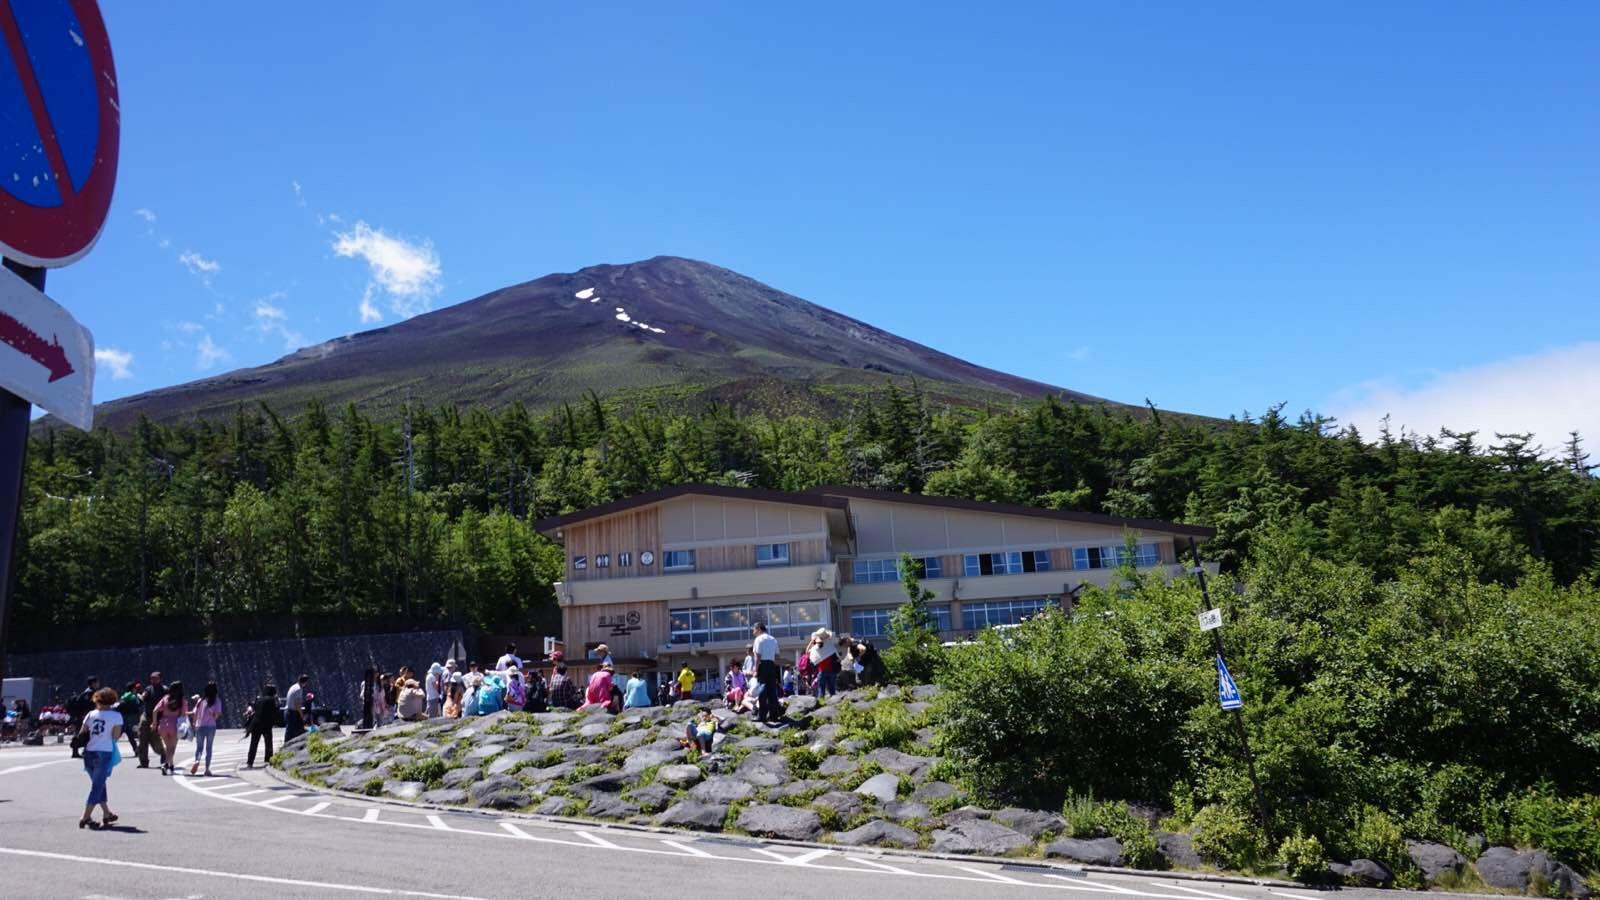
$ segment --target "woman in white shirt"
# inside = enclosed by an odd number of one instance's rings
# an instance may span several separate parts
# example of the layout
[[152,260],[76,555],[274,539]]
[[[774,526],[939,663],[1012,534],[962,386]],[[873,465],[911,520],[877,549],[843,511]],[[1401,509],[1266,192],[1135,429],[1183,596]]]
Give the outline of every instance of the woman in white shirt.
[[[83,765],[91,780],[91,787],[78,828],[99,828],[116,822],[118,818],[107,806],[106,782],[111,772],[116,743],[122,732],[123,724],[122,716],[114,708],[118,698],[114,690],[107,687],[97,691],[92,698],[96,708],[84,717],[81,729],[87,740],[83,750]],[[102,822],[96,823],[91,816],[96,804],[102,809]]]

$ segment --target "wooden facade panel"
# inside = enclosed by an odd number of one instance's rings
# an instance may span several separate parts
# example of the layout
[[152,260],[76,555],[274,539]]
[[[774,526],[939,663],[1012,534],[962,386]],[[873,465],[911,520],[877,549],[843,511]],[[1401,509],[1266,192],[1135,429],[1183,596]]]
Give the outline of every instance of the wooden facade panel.
[[[650,507],[571,526],[565,532],[563,539],[565,547],[568,577],[575,581],[658,575],[661,571],[658,509]],[[577,569],[574,561],[581,556],[587,561],[584,569]],[[649,566],[641,561],[644,551],[653,555]],[[598,565],[601,556],[607,557],[608,565]],[[627,554],[628,565],[621,565],[623,554]]]
[[1050,551],[1050,562],[1052,570],[1061,571],[1069,571],[1073,568],[1072,551],[1067,548],[1052,548]]
[[584,656],[588,648],[598,643],[605,643],[617,659],[653,656],[660,642],[665,641],[669,631],[667,601],[649,601],[637,603],[570,606],[563,608],[564,637],[568,656],[576,661]]
[[853,564],[854,560],[850,558],[843,558],[838,561],[839,580],[841,584],[850,584],[854,583],[853,572]]

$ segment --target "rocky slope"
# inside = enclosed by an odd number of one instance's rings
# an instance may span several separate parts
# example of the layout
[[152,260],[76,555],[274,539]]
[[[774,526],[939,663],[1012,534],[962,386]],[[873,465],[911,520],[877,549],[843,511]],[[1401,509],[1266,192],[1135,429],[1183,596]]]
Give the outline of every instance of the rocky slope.
[[[1187,834],[1154,829],[1157,812],[1134,810],[1134,843],[1081,831],[1055,810],[979,806],[961,785],[958,770],[934,750],[937,686],[857,689],[819,703],[812,697],[787,697],[788,723],[771,729],[725,708],[721,701],[627,710],[620,714],[567,712],[513,713],[392,725],[354,738],[338,733],[314,734],[288,745],[272,762],[295,779],[326,788],[406,801],[614,821],[839,845],[930,850],[937,853],[1052,858],[1097,866],[1208,869]],[[1552,896],[1588,897],[1584,881],[1573,870],[1541,852],[1487,847],[1474,865],[1453,848],[1428,842],[1408,842],[1409,861],[1424,884],[1437,887],[1486,886],[1522,892],[1534,886]],[[1328,865],[1330,880],[1365,886],[1389,885],[1396,875],[1381,863],[1362,859]],[[720,720],[714,751],[706,755],[679,745],[686,725],[704,708]]]

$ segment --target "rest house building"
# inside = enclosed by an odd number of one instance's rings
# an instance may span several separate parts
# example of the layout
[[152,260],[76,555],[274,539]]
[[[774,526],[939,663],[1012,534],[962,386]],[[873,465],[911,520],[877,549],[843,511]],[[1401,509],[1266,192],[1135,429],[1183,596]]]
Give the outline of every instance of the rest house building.
[[671,673],[687,663],[697,676],[696,693],[712,692],[730,661],[745,659],[754,622],[764,622],[778,641],[787,666],[819,626],[882,644],[891,612],[905,599],[897,564],[903,553],[922,561],[932,610],[945,641],[963,640],[988,626],[1014,624],[1051,605],[1069,604],[1079,586],[1110,581],[1132,535],[1136,567],[1178,575],[1190,540],[1211,539],[1214,529],[1177,523],[845,487],[792,492],[685,484],[538,521],[538,531],[565,547],[565,577],[553,586],[562,611],[564,652],[574,675],[593,671],[592,649],[605,643],[619,672]]

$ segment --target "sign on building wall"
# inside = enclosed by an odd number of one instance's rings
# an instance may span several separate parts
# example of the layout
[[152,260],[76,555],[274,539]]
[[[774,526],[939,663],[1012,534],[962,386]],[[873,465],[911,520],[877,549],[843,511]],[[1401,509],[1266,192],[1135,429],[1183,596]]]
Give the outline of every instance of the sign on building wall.
[[608,629],[611,637],[625,637],[641,629],[642,616],[638,610],[628,610],[624,613],[598,616],[596,624],[601,629]]

